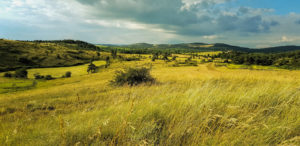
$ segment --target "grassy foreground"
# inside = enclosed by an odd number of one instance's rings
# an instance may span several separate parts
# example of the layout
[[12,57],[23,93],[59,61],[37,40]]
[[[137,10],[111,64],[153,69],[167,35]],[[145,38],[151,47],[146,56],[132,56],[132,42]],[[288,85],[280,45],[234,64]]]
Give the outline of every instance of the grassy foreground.
[[[79,73],[75,70],[70,70],[75,76],[71,78],[58,79],[38,83],[37,88],[21,91],[0,94],[0,145],[158,145],[278,145],[300,145],[300,71],[274,70],[254,70],[228,69],[224,67],[217,68],[210,64],[203,64],[196,67],[171,67],[163,61],[152,62],[148,61],[115,63],[107,69],[102,70],[98,73],[88,75]],[[143,85],[132,87],[127,86],[119,87],[110,86],[109,82],[113,77],[115,71],[123,67],[136,66],[148,66],[153,63],[151,74],[156,78],[157,83],[153,85]],[[4,79],[1,76],[1,80],[8,80],[13,83],[14,79]],[[51,69],[54,74],[57,69]],[[31,69],[30,74],[35,71]]]

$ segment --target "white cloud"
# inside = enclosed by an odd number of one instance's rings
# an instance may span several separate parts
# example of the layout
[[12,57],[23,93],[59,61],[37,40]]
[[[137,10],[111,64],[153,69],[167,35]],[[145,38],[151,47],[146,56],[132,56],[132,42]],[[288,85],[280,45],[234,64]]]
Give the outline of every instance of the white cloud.
[[232,0],[182,0],[183,5],[184,4],[181,8],[182,12],[184,10],[190,10],[191,8],[192,7],[196,5],[203,4],[207,6],[210,5],[212,5],[224,3]]
[[88,19],[83,21],[87,22],[86,23],[99,25],[102,26],[112,28],[121,28],[135,30],[147,30],[161,32],[167,32],[164,29],[156,28],[152,26],[145,24],[132,22],[128,21],[120,20],[92,20]]
[[290,42],[294,40],[287,38],[289,37],[283,36],[282,37],[280,41],[281,42]]
[[23,6],[24,2],[21,0],[12,0],[12,7],[18,7]]
[[210,35],[206,36],[203,36],[204,39],[208,39],[211,40],[219,38],[219,36],[217,35]]
[[296,39],[285,36],[282,36],[280,40],[277,42],[282,43],[287,43],[295,41],[295,40]]

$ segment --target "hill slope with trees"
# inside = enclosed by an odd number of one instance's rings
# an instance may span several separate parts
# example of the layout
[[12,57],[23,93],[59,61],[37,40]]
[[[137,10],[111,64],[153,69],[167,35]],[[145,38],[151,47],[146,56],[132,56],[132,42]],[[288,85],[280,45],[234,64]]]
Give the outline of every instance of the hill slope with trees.
[[13,70],[24,67],[28,68],[43,67],[54,67],[71,66],[80,64],[87,63],[92,59],[100,59],[100,48],[94,45],[81,41],[68,40],[58,41],[17,41],[1,39],[0,42],[0,71],[4,71]]
[[163,52],[166,51],[179,53],[178,52],[184,53],[189,52],[193,52],[214,51],[239,51],[243,52],[272,53],[284,52],[300,50],[300,46],[282,46],[266,48],[262,48],[258,49],[243,47],[237,46],[221,43],[210,44],[204,43],[191,43],[171,44],[157,44],[139,43],[135,43],[137,44],[123,45],[103,45],[109,48],[119,48],[120,51],[124,53],[140,53],[138,52],[145,53],[150,53],[154,51],[161,51]]

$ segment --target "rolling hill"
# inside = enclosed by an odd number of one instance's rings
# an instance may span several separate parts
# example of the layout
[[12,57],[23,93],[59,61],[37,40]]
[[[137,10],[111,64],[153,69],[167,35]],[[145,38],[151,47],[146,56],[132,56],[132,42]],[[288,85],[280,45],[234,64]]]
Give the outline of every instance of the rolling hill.
[[96,59],[100,59],[100,57],[96,51],[101,49],[89,43],[78,41],[69,40],[59,41],[17,41],[1,39],[0,42],[0,71],[14,70],[18,68],[25,67],[29,68],[42,67],[55,67],[70,66],[87,63],[94,57]]

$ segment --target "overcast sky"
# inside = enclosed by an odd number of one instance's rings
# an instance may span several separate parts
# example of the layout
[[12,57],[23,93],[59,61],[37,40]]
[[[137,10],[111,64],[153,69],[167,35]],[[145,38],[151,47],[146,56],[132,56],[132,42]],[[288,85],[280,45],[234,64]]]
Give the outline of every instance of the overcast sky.
[[185,43],[189,42],[222,43],[258,48],[265,47],[283,45],[300,45],[300,0],[0,0],[0,38],[19,40],[37,40],[44,39],[50,40],[57,39],[77,39],[87,41],[93,43],[122,44],[126,44],[142,42],[153,43]]

